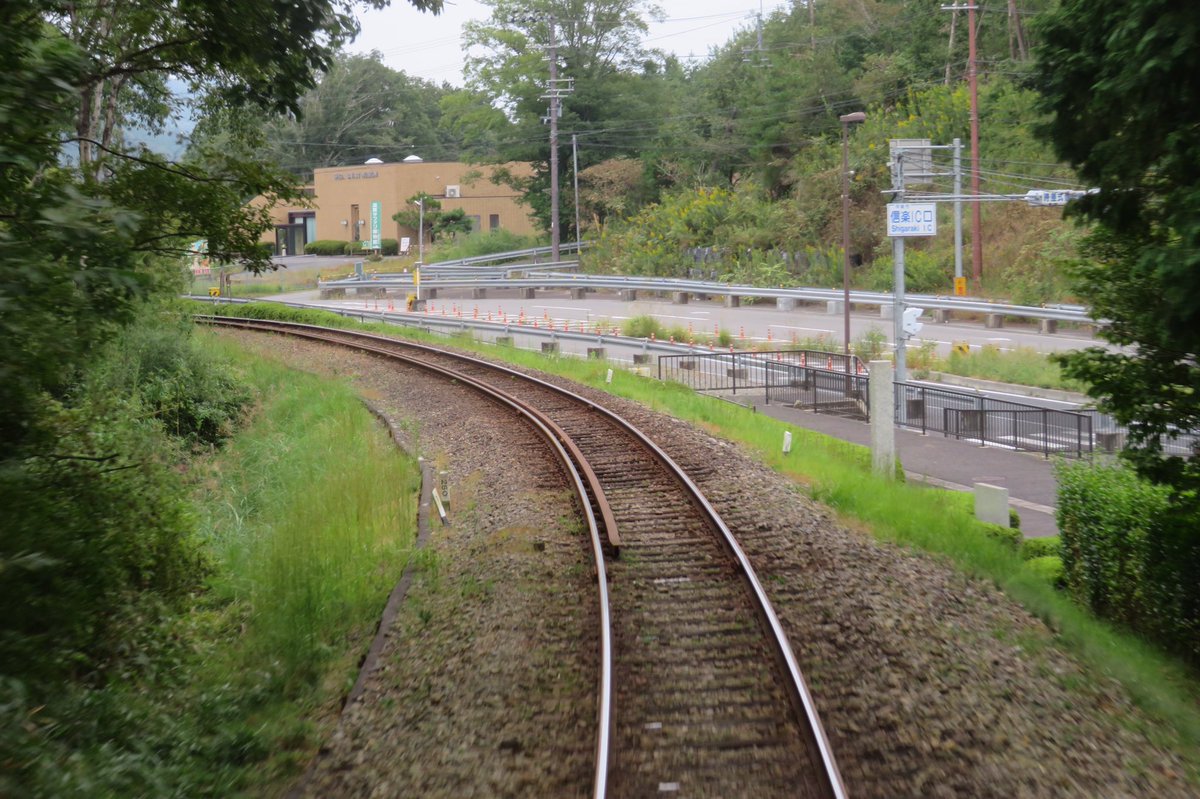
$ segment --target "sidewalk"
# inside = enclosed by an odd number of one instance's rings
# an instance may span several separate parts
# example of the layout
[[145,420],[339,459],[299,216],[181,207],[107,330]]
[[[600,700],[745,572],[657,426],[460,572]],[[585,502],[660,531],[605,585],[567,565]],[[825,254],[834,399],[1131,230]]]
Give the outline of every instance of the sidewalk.
[[[1044,537],[1058,534],[1055,516],[1056,486],[1052,461],[1039,455],[1011,451],[996,447],[984,447],[933,433],[926,435],[896,427],[896,448],[909,482],[923,482],[954,490],[971,491],[974,483],[981,482],[1009,489],[1010,504],[1020,515],[1022,532],[1027,537]],[[870,445],[870,427],[865,422],[779,405],[764,405],[759,398],[739,397],[738,402],[753,402],[756,411],[793,425],[866,446]]]

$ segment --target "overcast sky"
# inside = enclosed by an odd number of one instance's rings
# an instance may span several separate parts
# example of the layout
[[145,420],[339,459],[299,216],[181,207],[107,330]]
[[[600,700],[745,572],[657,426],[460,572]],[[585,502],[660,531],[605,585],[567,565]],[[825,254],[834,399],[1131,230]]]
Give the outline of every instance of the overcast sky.
[[[442,14],[435,16],[417,11],[405,0],[392,0],[392,5],[384,10],[359,13],[363,31],[350,49],[353,53],[381,52],[385,64],[394,69],[438,83],[445,82],[458,86],[462,86],[461,29],[467,20],[487,20],[491,9],[476,0],[447,0]],[[661,22],[651,22],[646,42],[648,47],[672,52],[681,57],[706,57],[711,48],[724,44],[738,28],[753,26],[753,16],[760,8],[758,0],[658,0],[666,18]],[[764,2],[763,10],[766,15],[782,4],[778,2]]]

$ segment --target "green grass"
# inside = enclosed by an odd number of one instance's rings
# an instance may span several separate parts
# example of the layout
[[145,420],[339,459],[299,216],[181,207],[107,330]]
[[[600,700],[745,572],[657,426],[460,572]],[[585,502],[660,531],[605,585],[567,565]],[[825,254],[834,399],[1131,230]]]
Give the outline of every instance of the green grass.
[[349,387],[249,357],[212,335],[210,349],[235,361],[257,388],[261,401],[252,423],[214,455],[191,465],[197,525],[212,568],[206,588],[183,613],[165,611],[142,640],[129,641],[131,663],[104,686],[68,685],[47,707],[18,710],[41,725],[26,751],[6,754],[30,765],[12,796],[218,796],[274,794],[296,776],[336,717],[340,701],[352,683],[387,597],[406,564],[415,538],[417,468],[395,448]]
[[1086,384],[1063,376],[1060,367],[1049,359],[1046,354],[1029,348],[1020,347],[1005,351],[988,344],[979,350],[973,350],[968,354],[954,353],[947,359],[936,359],[930,368],[957,375],[1020,385],[1079,392],[1086,392]]
[[[878,477],[872,473],[867,449],[789,425],[738,406],[695,393],[680,384],[663,383],[618,369],[610,386],[604,380],[610,364],[475,343],[471,348],[495,358],[554,373],[644,404],[679,419],[691,422],[720,437],[737,442],[816,499],[831,507],[848,523],[866,530],[877,538],[942,556],[963,571],[992,582],[1049,626],[1056,633],[1056,642],[1099,673],[1119,681],[1142,710],[1165,726],[1144,731],[1185,755],[1194,780],[1200,781],[1200,683],[1195,672],[1141,640],[1091,616],[1047,583],[1044,573],[1026,565],[1020,553],[987,536],[962,495]],[[374,331],[402,337],[429,340],[433,337],[385,325],[367,325]],[[793,434],[792,452],[785,456],[780,448],[785,430]]]

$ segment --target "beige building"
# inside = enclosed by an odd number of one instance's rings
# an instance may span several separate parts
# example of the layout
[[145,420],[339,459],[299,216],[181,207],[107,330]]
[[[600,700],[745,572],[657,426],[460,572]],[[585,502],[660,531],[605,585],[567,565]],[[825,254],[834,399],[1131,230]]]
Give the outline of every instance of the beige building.
[[[369,163],[353,166],[316,169],[314,174],[312,208],[278,207],[271,209],[276,231],[263,237],[265,241],[274,241],[276,254],[297,254],[303,252],[304,244],[313,240],[368,241],[372,238],[372,204],[379,202],[380,239],[410,239],[413,250],[417,249],[416,230],[393,221],[392,216],[405,208],[408,198],[423,192],[440,202],[444,211],[461,208],[472,222],[472,232],[502,229],[524,235],[537,232],[526,208],[518,203],[518,193],[510,187],[489,180],[493,167],[471,165],[455,162],[426,162],[411,157],[400,163]],[[513,174],[523,177],[532,173],[528,164],[512,163],[504,166]]]

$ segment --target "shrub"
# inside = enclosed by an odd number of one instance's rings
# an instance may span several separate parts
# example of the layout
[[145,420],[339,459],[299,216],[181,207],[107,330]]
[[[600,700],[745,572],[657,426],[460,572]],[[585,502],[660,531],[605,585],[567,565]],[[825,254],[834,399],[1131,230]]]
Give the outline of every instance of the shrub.
[[627,319],[622,325],[623,335],[635,338],[648,338],[652,335],[657,338],[661,339],[666,337],[666,332],[662,324],[654,316],[644,315]]
[[1018,551],[1022,544],[1022,536],[1019,529],[983,522],[979,522],[985,534],[1010,548],[1014,551]]
[[1061,539],[1057,536],[1050,537],[1029,539],[1024,542],[1021,548],[1021,555],[1023,559],[1028,560],[1049,556],[1059,556],[1061,552]]
[[1063,464],[1058,468],[1059,498],[1057,513],[1066,586],[1075,598],[1098,615],[1121,622],[1195,662],[1200,661],[1200,529],[1200,516],[1193,505],[1172,497],[1167,488],[1147,483],[1120,465]]
[[1024,565],[1027,569],[1057,588],[1064,587],[1064,569],[1062,559],[1056,555],[1046,555],[1028,559]]
[[381,254],[384,256],[397,256],[399,252],[399,243],[397,239],[389,238],[385,238],[381,240]]
[[324,256],[336,256],[348,254],[350,243],[345,241],[331,240],[316,240],[305,244],[305,254]]
[[[909,248],[905,254],[905,287],[907,292],[928,294],[945,293],[952,287],[951,268],[926,251]],[[867,277],[868,288],[875,291],[890,292],[894,287],[894,261],[890,255],[875,259],[868,272]]]

